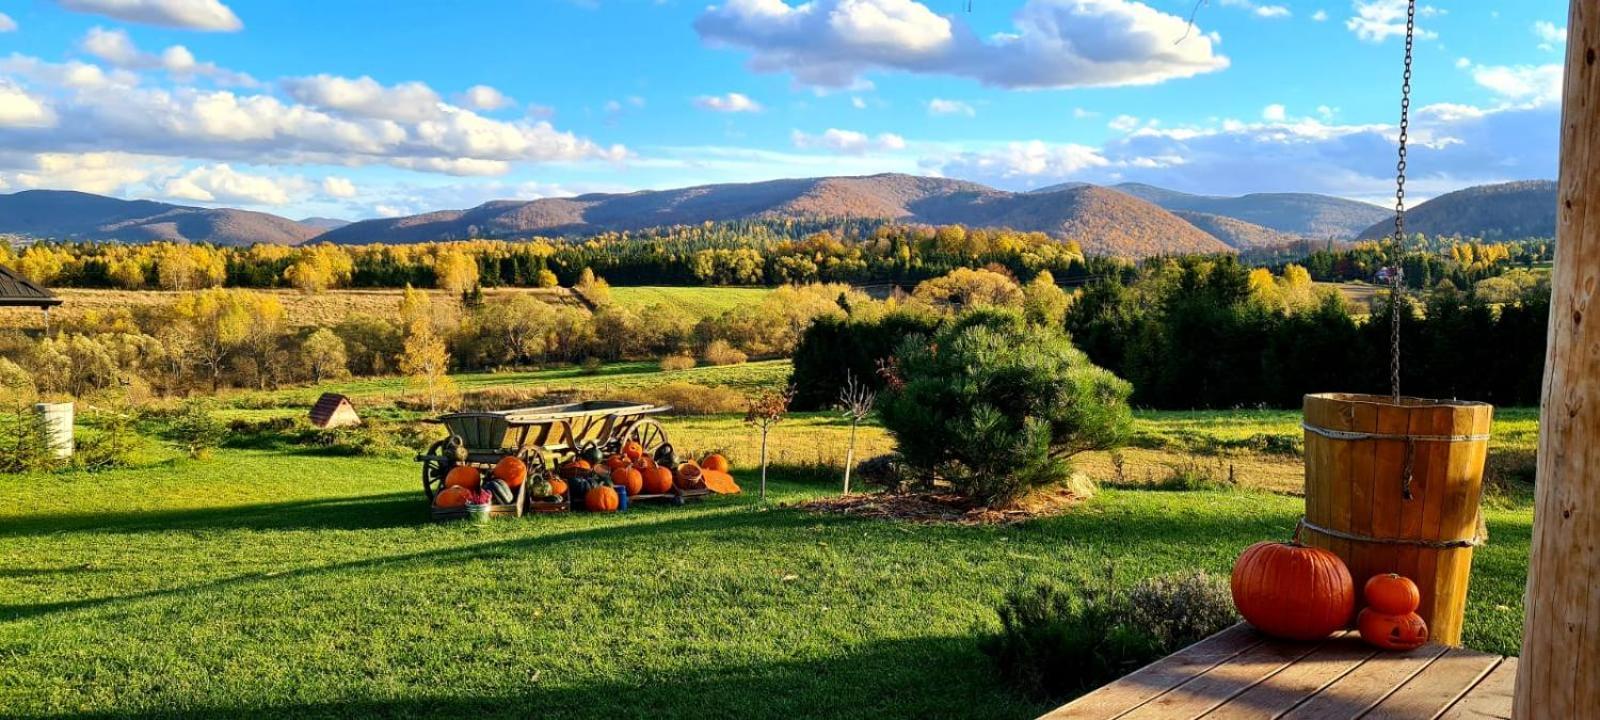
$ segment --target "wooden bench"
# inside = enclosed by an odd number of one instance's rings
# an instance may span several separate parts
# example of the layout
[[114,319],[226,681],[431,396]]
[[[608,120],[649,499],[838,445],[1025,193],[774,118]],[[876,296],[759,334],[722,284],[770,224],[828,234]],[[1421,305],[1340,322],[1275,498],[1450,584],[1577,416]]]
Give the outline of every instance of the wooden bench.
[[1270,639],[1241,623],[1168,656],[1045,715],[1042,720],[1234,719],[1339,720],[1359,718],[1464,720],[1511,717],[1517,658],[1433,645],[1406,652],[1379,651],[1364,644],[1352,633],[1344,633],[1319,643],[1297,643]]

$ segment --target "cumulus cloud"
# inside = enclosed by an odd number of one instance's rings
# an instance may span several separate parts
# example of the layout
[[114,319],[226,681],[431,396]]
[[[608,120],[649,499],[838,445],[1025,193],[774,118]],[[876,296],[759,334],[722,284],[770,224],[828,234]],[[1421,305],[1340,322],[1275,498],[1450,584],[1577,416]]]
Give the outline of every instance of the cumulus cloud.
[[323,193],[331,197],[345,199],[357,196],[357,190],[353,182],[346,178],[334,176],[329,176],[324,178],[321,185]]
[[1312,14],[1311,19],[1316,22],[1325,22],[1329,17],[1328,13],[1323,9],[1319,9]]
[[132,73],[120,70],[106,71],[97,65],[74,60],[62,63],[53,63],[15,53],[0,60],[0,73],[47,86],[77,89],[102,87],[113,84],[133,85],[138,83],[138,77]]
[[66,10],[99,15],[123,21],[184,29],[208,31],[237,31],[243,27],[242,21],[227,6],[217,0],[56,0]]
[[514,100],[508,97],[495,88],[485,85],[474,85],[459,95],[457,99],[460,104],[471,109],[489,111],[501,109],[515,104]]
[[175,176],[160,180],[157,186],[160,196],[172,199],[211,203],[276,206],[288,204],[293,199],[302,197],[308,193],[310,186],[306,179],[296,176],[276,176],[252,174],[239,171],[224,163],[195,167]]
[[352,116],[410,122],[436,118],[442,114],[441,100],[438,94],[424,83],[408,82],[385,86],[368,76],[350,78],[326,74],[286,79],[280,82],[286,93],[295,100],[308,106]]
[[1262,4],[1249,0],[1221,0],[1221,6],[1236,7],[1244,9],[1259,17],[1266,18],[1285,18],[1291,15],[1289,8],[1283,5]]
[[142,183],[156,173],[172,170],[164,167],[162,159],[111,152],[105,153],[46,153],[38,154],[0,151],[0,185],[28,189],[68,189],[101,194],[118,194],[133,184]]
[[[1404,37],[1408,4],[1407,0],[1353,0],[1355,14],[1346,20],[1346,28],[1363,41],[1380,43],[1390,37]],[[1417,23],[1414,37],[1425,40],[1437,38],[1437,33],[1424,29],[1421,24],[1421,19],[1435,16],[1440,13],[1436,7],[1418,4],[1416,11]]]
[[761,112],[764,108],[760,103],[741,93],[735,92],[730,92],[723,95],[705,96],[700,96],[694,99],[694,104],[698,107],[717,112],[735,113],[748,112]]
[[41,128],[53,126],[56,122],[56,114],[43,100],[30,94],[22,88],[0,79],[0,128]]
[[1114,117],[1108,124],[1108,128],[1122,132],[1130,131],[1138,127],[1141,119],[1131,115],[1124,114]]
[[4,13],[0,13],[0,32],[12,32],[18,29],[17,23],[8,15]]
[[1006,184],[1019,179],[1028,185],[1043,184],[1031,181],[1040,178],[1070,178],[1087,169],[1107,166],[1111,163],[1096,148],[1077,144],[1049,144],[1037,140],[1028,142],[1015,142],[994,150],[961,152],[937,162],[935,166],[944,175]]
[[1280,104],[1270,104],[1263,109],[1262,114],[1262,118],[1268,121],[1274,121],[1281,122],[1286,119],[1286,109],[1284,105]]
[[1472,77],[1475,82],[1508,100],[1538,104],[1559,103],[1562,95],[1563,69],[1562,64],[1547,64],[1538,66],[1476,66],[1472,68]]
[[891,132],[870,136],[861,132],[831,128],[818,135],[811,135],[798,130],[792,132],[791,138],[795,147],[803,149],[824,150],[847,155],[862,155],[872,151],[889,151],[905,149],[906,145],[904,138]]
[[970,104],[963,101],[938,98],[933,98],[926,103],[929,114],[938,115],[948,115],[957,114],[973,118],[976,114],[976,109]]
[[814,0],[794,7],[781,0],[727,0],[702,12],[694,26],[705,43],[751,51],[750,67],[759,72],[789,72],[798,83],[823,89],[866,86],[865,74],[876,70],[969,77],[988,85],[1010,88],[1059,88],[1151,84],[1223,69],[1229,60],[1213,51],[1214,37],[1191,31],[1186,20],[1131,0],[1028,0],[1013,18],[1013,30],[980,38],[969,28],[938,14],[917,0]]
[[1538,21],[1533,26],[1533,32],[1540,41],[1538,48],[1547,51],[1553,51],[1567,42],[1567,28],[1563,26],[1558,27],[1554,23],[1546,21]]
[[97,26],[89,30],[79,44],[80,49],[120,69],[128,71],[162,69],[181,79],[189,79],[199,76],[206,77],[221,85],[254,87],[258,84],[250,75],[221,68],[213,62],[201,62],[183,45],[168,46],[159,54],[142,51],[134,44],[125,31],[120,29],[108,30]]

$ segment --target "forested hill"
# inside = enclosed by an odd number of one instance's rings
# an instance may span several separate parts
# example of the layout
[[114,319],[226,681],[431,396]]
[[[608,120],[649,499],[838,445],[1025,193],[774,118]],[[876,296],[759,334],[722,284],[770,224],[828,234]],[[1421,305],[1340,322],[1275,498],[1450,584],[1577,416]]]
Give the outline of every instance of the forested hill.
[[147,242],[156,241],[203,242],[227,246],[248,245],[258,243],[289,245],[301,243],[321,233],[324,229],[265,213],[234,209],[217,209],[182,206],[146,200],[126,200],[73,191],[29,190],[0,196],[0,233],[43,238]]
[[[1420,204],[1407,212],[1405,225],[1408,233],[1420,233],[1430,236],[1448,236],[1479,237],[1488,240],[1507,240],[1554,237],[1557,211],[1557,185],[1554,181],[1540,180],[1475,186],[1442,195]],[[1365,239],[1378,239],[1393,233],[1392,220],[1376,222],[1360,235]]]
[[1227,217],[1309,239],[1350,239],[1389,214],[1390,210],[1376,205],[1332,196],[1307,193],[1256,193],[1233,197],[1190,194],[1138,183],[1125,183],[1115,186],[1117,190],[1139,197],[1169,210],[1203,213]]
[[1139,257],[1164,253],[1223,252],[1230,246],[1156,205],[1114,190],[1093,186],[1078,186],[1050,192],[1013,193],[966,181],[895,174],[860,177],[830,177],[702,186],[670,190],[543,199],[525,202],[497,201],[466,210],[441,211],[414,216],[358,222],[326,233],[318,239],[335,243],[418,242],[479,237],[510,237],[532,235],[576,235],[713,221],[784,218],[872,218],[917,223],[999,227],[1041,232],[1076,241],[1089,253]]

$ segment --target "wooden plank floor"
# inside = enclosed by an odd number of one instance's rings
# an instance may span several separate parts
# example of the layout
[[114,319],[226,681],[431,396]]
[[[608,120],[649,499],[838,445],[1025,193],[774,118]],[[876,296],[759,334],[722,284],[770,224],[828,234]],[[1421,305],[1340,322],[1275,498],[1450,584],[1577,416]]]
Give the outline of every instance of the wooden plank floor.
[[1393,720],[1481,720],[1510,717],[1517,659],[1433,645],[1406,652],[1378,651],[1362,643],[1354,633],[1344,633],[1319,643],[1297,643],[1269,639],[1242,623],[1162,659],[1047,714],[1041,720],[1129,720],[1155,718],[1166,720],[1351,720],[1358,718]]

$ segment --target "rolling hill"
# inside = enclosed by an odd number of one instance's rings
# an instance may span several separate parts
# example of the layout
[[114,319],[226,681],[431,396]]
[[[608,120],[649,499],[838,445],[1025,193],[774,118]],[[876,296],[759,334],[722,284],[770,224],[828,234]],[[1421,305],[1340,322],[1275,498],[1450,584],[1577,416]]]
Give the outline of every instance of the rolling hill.
[[216,209],[182,206],[146,200],[124,200],[74,191],[28,190],[0,196],[0,233],[55,239],[114,240],[128,242],[172,241],[185,242],[207,242],[219,245],[247,245],[255,243],[295,245],[318,235],[324,230],[270,214],[236,209]]
[[[1406,229],[1408,233],[1422,233],[1430,235],[1477,237],[1492,240],[1504,240],[1555,236],[1557,208],[1557,182],[1538,180],[1476,186],[1441,195],[1418,205],[1406,212]],[[1385,220],[1372,225],[1359,235],[1364,239],[1375,239],[1389,236],[1393,230],[1392,220]]]
[[1146,200],[1171,211],[1195,212],[1231,218],[1303,238],[1316,239],[1350,239],[1390,214],[1390,210],[1376,205],[1331,196],[1307,193],[1257,193],[1234,197],[1197,195],[1136,183],[1116,184],[1115,189]]
[[465,210],[441,211],[399,218],[362,221],[329,231],[317,240],[336,243],[415,242],[476,237],[557,236],[727,220],[779,218],[881,218],[917,223],[1002,227],[1041,232],[1078,241],[1087,252],[1139,257],[1162,253],[1221,252],[1231,249],[1225,243],[1157,206],[1113,189],[1084,185],[1046,192],[1012,193],[965,181],[895,174],[856,177],[828,177],[700,186],[669,190],[518,201],[496,201]]

